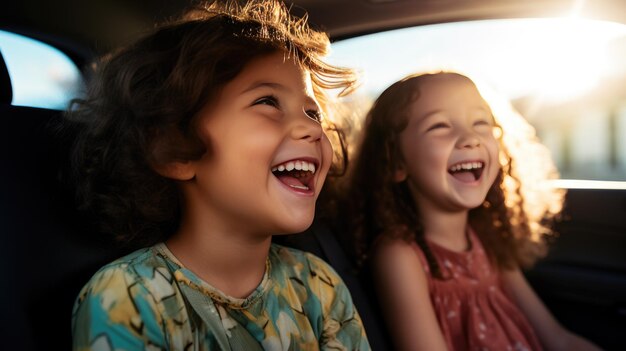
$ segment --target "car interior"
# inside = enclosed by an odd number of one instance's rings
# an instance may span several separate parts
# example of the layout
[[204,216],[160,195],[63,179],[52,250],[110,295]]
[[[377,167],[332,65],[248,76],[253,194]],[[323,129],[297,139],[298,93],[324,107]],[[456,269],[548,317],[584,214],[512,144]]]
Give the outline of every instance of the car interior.
[[[116,244],[97,232],[89,218],[76,210],[70,184],[62,177],[73,135],[57,128],[67,104],[89,78],[87,69],[93,59],[148,29],[156,22],[170,18],[193,2],[188,0],[129,1],[101,0],[86,2],[63,0],[52,2],[26,0],[1,5],[0,18],[0,115],[3,120],[2,139],[6,141],[2,154],[2,206],[0,229],[0,253],[3,280],[0,331],[4,350],[71,349],[71,307],[80,289],[94,272],[104,264],[134,249]],[[615,98],[607,136],[609,152],[607,159],[612,171],[606,179],[592,176],[580,179],[566,179],[554,185],[567,189],[565,210],[556,228],[557,236],[551,240],[549,255],[525,273],[533,287],[561,324],[608,350],[626,350],[626,340],[622,335],[626,328],[626,141],[626,60],[626,45],[617,46],[616,85],[612,86]],[[396,29],[492,19],[553,18],[575,13],[589,19],[613,23],[622,30],[626,25],[626,4],[619,0],[492,0],[478,1],[456,0],[296,0],[287,2],[296,15],[308,14],[311,24],[327,32],[338,48],[352,39]],[[392,350],[393,346],[380,313],[382,302],[376,300],[371,282],[357,273],[335,233],[323,221],[317,220],[307,232],[279,238],[280,243],[314,253],[329,262],[346,281],[361,316],[373,350]],[[15,36],[40,43],[63,55],[76,72],[61,69],[45,71],[29,60],[41,56],[35,51],[21,51],[19,57],[7,46]],[[25,89],[44,86],[37,78],[19,75],[11,69],[16,60],[30,63],[25,70],[30,74],[65,75],[53,86],[68,95],[51,101],[24,93]],[[590,147],[583,144],[572,149],[583,153]],[[582,137],[575,140],[585,143],[585,132],[594,132],[584,127]],[[626,35],[620,32],[622,45]],[[573,155],[565,157],[565,166]]]

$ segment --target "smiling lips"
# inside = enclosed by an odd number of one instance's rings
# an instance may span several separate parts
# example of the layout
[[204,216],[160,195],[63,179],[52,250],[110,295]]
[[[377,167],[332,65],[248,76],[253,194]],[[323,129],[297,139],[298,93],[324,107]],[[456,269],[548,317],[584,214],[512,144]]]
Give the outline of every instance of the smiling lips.
[[304,160],[291,160],[272,167],[271,172],[284,184],[295,190],[307,192],[311,191],[313,189],[314,181],[314,176],[316,169],[315,163]]
[[456,179],[462,182],[466,183],[470,183],[479,180],[483,172],[485,163],[481,161],[463,161],[453,165],[448,169],[448,173],[452,175]]

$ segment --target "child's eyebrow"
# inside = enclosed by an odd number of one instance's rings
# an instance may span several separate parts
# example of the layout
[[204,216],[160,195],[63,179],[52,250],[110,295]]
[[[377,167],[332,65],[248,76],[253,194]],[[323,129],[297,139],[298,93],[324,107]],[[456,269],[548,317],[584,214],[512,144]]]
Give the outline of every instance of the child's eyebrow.
[[259,81],[252,83],[248,88],[244,89],[242,93],[246,93],[253,90],[265,87],[267,87],[286,92],[290,92],[292,90],[291,89],[279,83],[263,81]]
[[418,120],[419,122],[423,121],[432,116],[440,113],[444,111],[440,109],[436,109],[427,112],[419,116]]
[[[267,87],[274,89],[287,93],[290,93],[294,90],[289,87],[279,83],[273,82],[262,81],[258,81],[253,83],[247,88],[242,91],[242,94],[255,90],[260,88]],[[315,98],[310,96],[307,93],[306,100],[309,102],[318,105],[318,104]]]
[[[430,117],[437,114],[444,112],[444,110],[440,109],[436,109],[427,112],[419,116],[418,120],[421,121],[425,120]],[[491,110],[484,106],[480,105],[473,107],[472,110],[475,111],[483,112],[491,114]]]

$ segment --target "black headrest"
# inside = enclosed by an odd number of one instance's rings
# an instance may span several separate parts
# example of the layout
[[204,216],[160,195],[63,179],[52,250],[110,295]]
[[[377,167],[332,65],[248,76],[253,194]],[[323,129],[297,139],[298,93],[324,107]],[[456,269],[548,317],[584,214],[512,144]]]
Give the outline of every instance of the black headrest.
[[0,51],[0,104],[11,104],[12,100],[12,86],[10,77],[5,62]]

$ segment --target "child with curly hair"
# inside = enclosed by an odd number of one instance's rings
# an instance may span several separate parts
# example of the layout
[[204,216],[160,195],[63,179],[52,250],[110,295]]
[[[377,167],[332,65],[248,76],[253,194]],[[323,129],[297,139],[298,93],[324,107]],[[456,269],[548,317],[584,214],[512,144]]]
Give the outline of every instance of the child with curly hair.
[[191,11],[177,21],[156,28],[151,34],[103,59],[96,72],[86,99],[76,102],[68,114],[68,122],[78,124],[80,132],[72,156],[81,206],[99,218],[103,229],[121,239],[148,246],[102,267],[80,292],[72,314],[74,350],[260,350],[369,349],[365,333],[346,286],[332,268],[314,255],[270,243],[273,234],[301,232],[312,223],[316,201],[332,162],[333,150],[323,128],[331,123],[322,119],[324,90],[341,88],[345,94],[356,83],[352,70],[329,65],[322,60],[330,44],[327,35],[310,29],[305,18],[292,17],[283,3],[271,0],[258,0],[241,5],[236,2],[216,2]]
[[545,180],[557,175],[547,151],[536,139],[533,129],[518,115],[498,105],[488,105],[472,80],[458,73],[441,72],[410,76],[391,85],[375,102],[367,117],[361,145],[349,180],[345,198],[349,200],[356,253],[362,263],[368,261],[393,341],[399,350],[574,350],[596,350],[595,346],[561,327],[530,287],[519,268],[530,264],[544,252],[542,236],[550,232],[546,224],[561,210],[563,192],[550,187]]

